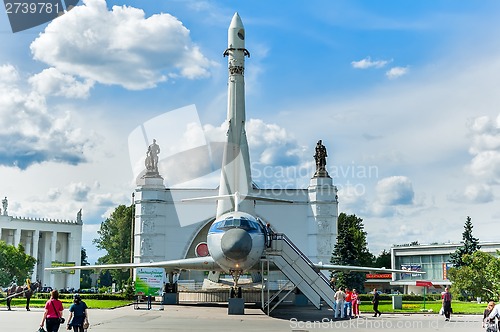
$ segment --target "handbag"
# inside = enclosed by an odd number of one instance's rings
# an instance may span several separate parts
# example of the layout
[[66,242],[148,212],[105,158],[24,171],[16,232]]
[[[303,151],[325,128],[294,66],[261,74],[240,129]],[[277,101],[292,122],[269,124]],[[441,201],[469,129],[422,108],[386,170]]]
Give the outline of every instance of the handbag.
[[55,311],[58,318],[60,324],[64,324],[65,320],[65,318],[63,317],[59,317],[59,313],[58,313],[57,309],[56,309],[54,304],[52,300],[51,303]]
[[46,332],[44,328],[42,327],[40,327],[37,332]]
[[87,321],[86,320],[83,324],[83,328],[86,329],[90,328],[89,327],[89,322]]

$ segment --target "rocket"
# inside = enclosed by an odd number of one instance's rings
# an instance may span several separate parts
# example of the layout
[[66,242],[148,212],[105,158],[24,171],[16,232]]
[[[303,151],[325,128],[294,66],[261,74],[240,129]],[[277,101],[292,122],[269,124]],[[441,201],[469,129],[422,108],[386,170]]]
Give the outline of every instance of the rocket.
[[245,196],[249,194],[252,188],[251,171],[248,144],[245,129],[245,85],[244,81],[245,57],[251,55],[245,47],[245,30],[239,14],[235,13],[230,24],[228,31],[228,46],[223,55],[228,57],[228,76],[227,137],[223,152],[222,169],[219,190],[219,196],[223,196],[239,194],[242,201],[236,202],[229,200],[219,200],[217,207],[217,217],[226,212],[230,211],[234,208],[247,213],[251,214],[255,213],[253,201],[249,199],[245,200]]

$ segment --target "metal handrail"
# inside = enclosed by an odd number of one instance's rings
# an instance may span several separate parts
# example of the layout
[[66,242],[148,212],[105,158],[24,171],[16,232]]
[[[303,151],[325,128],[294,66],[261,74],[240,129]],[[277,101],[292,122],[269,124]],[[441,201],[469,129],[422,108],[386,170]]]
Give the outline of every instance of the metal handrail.
[[318,275],[321,278],[328,284],[330,283],[324,274],[320,272],[320,271],[314,264],[297,246],[283,233],[272,233],[271,236],[272,240],[282,240],[286,243],[304,260]]

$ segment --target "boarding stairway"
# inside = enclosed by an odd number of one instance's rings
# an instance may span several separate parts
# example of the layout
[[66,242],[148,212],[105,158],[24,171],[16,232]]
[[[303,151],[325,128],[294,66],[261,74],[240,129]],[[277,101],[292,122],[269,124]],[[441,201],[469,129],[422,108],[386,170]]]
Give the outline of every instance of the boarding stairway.
[[[290,283],[297,287],[317,309],[320,309],[322,298],[330,308],[334,308],[334,297],[335,293],[325,275],[318,270],[314,265],[293,243],[285,234],[273,233],[270,237],[269,247],[265,251],[262,261],[262,275],[266,264],[268,273],[270,263],[272,263],[289,279],[289,283],[285,285],[276,293],[271,297],[267,289],[267,300],[266,302],[264,286],[262,289],[262,309],[268,314],[282,302],[294,289]],[[288,291],[285,295],[279,296],[286,288]],[[279,297],[279,300],[275,300]]]

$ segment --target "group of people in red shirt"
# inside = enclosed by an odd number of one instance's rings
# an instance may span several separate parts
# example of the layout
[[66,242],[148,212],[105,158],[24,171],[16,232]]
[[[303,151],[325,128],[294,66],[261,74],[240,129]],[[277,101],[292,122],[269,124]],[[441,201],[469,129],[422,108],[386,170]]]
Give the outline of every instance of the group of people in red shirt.
[[360,305],[359,295],[356,289],[351,290],[347,288],[340,287],[335,294],[335,298],[334,318],[359,318],[359,303]]

